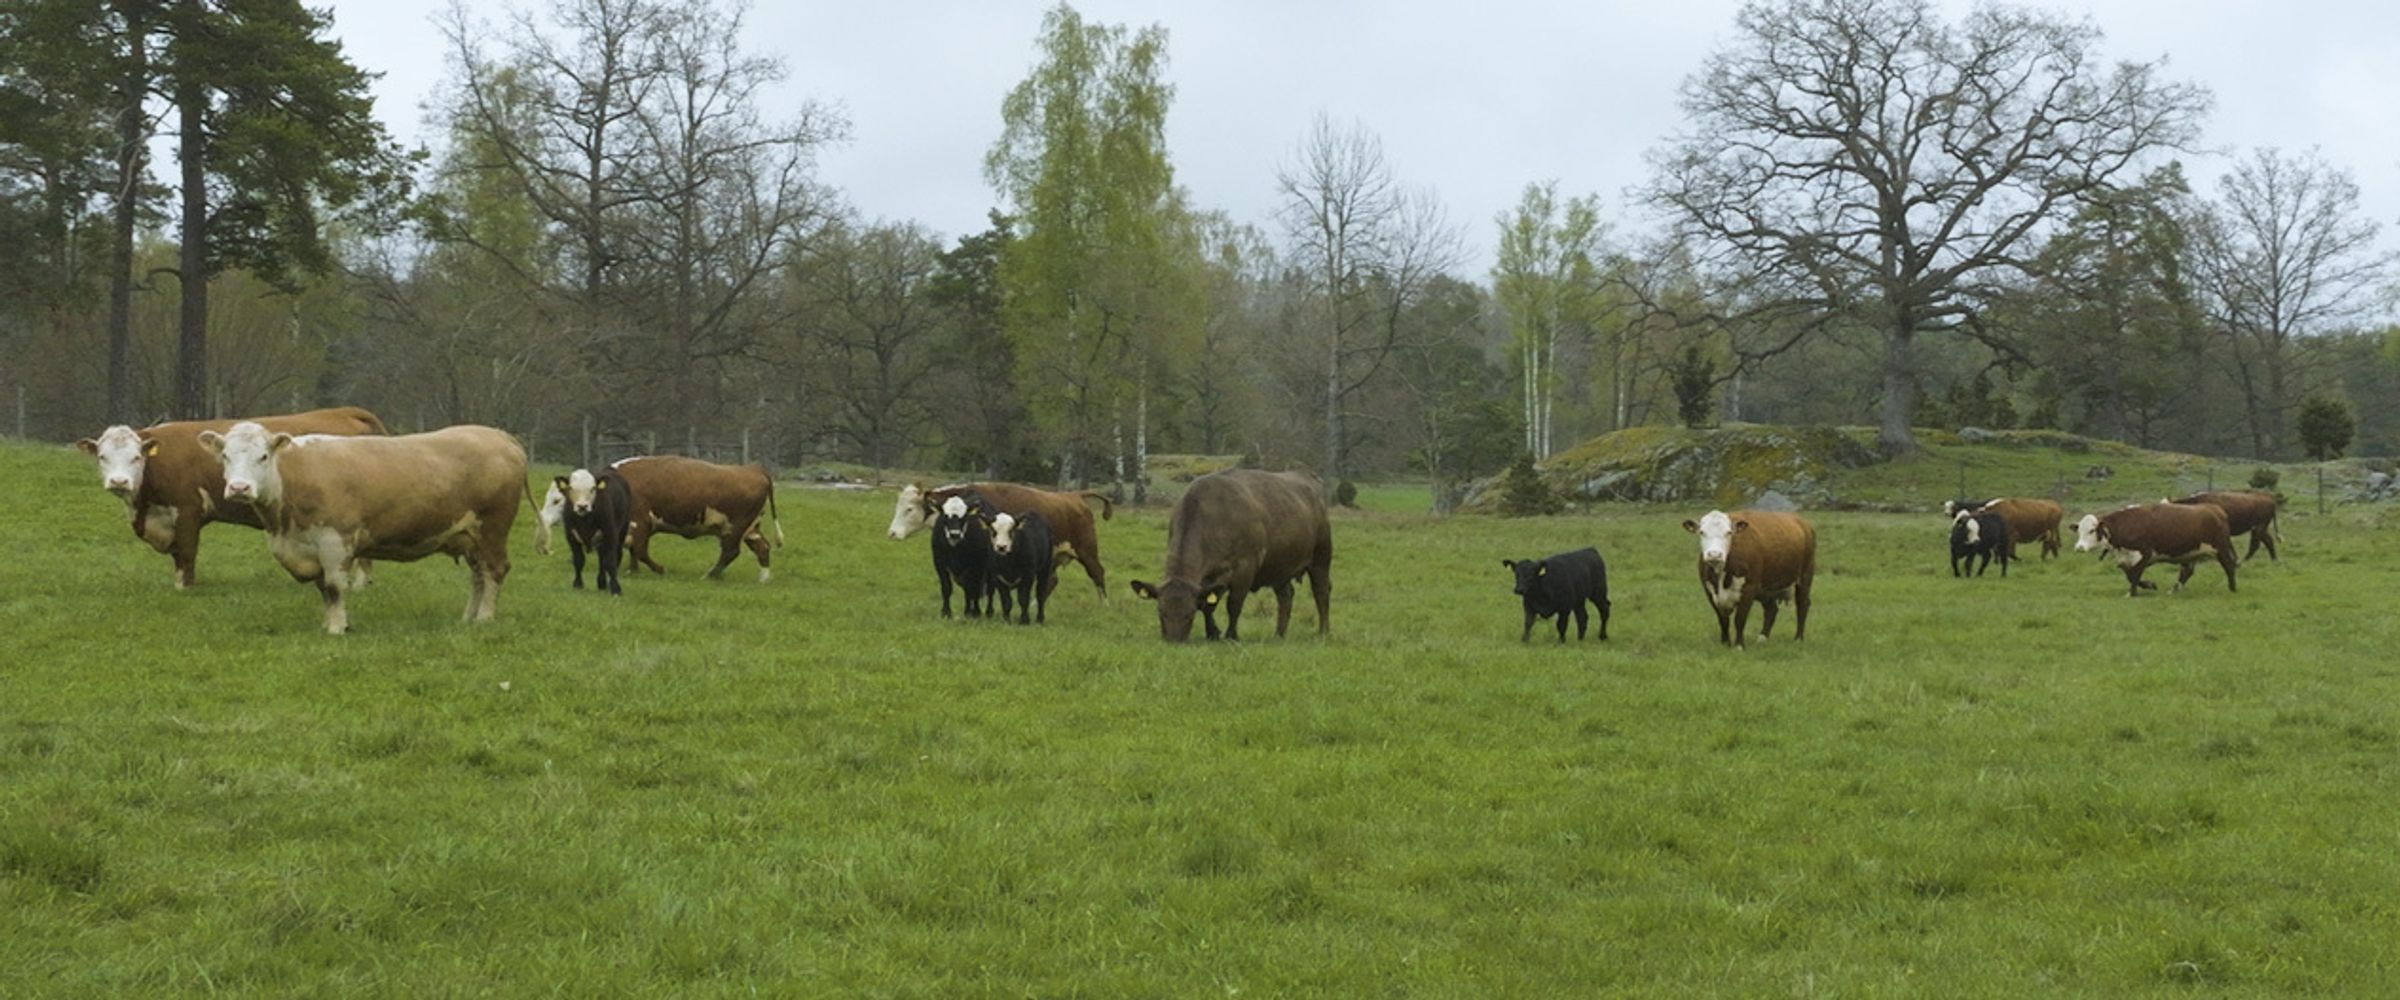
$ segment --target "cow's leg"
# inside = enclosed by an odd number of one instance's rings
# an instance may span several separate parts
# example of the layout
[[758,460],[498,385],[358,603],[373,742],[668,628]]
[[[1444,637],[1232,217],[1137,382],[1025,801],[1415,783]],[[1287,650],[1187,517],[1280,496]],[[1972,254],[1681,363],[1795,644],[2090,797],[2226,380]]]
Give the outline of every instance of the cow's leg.
[[1279,639],[1286,634],[1294,603],[1294,581],[1287,580],[1274,586],[1273,590],[1277,603],[1277,619],[1276,634]]
[[717,562],[705,575],[711,579],[720,579],[725,569],[740,556],[743,545],[743,537],[740,533],[729,531],[720,537],[720,556]]
[[2146,557],[2136,563],[2123,567],[2123,571],[2129,583],[2129,597],[2136,597],[2143,587],[2142,574],[2150,561]]
[[1813,577],[1806,576],[1795,586],[1792,596],[1794,611],[1794,621],[1793,640],[1797,642],[1805,638],[1805,628],[1812,597]]
[[1569,612],[1562,610],[1556,614],[1556,632],[1558,643],[1563,644],[1566,640],[1566,634],[1571,616]]
[[[1574,606],[1574,611],[1576,622],[1577,641],[1582,642],[1588,637],[1588,631],[1589,615],[1588,610],[1583,602],[1577,601]],[[1562,643],[1564,638],[1562,628],[1561,637]]]
[[347,586],[348,589],[361,589],[370,585],[372,581],[371,574],[371,561],[362,558],[354,560],[353,567]]
[[1046,623],[1046,604],[1048,599],[1058,586],[1058,580],[1054,565],[1044,569],[1036,591],[1038,602],[1036,612],[1036,623]]
[[502,584],[512,568],[507,549],[508,540],[505,533],[498,533],[487,539],[480,554],[480,564],[487,585],[481,597],[481,604],[475,621],[490,621],[496,618],[497,600]]
[[1204,607],[1200,612],[1203,621],[1205,637],[1209,640],[1217,640],[1221,638],[1222,634],[1218,625],[1214,608]]
[[574,530],[568,530],[566,535],[573,571],[573,589],[584,589],[583,575],[586,559],[586,551],[579,532]]
[[188,588],[196,583],[196,557],[199,545],[199,533],[202,526],[202,513],[196,509],[180,512],[175,521],[169,551],[175,567],[175,587],[179,590]]
[[1608,628],[1610,613],[1610,603],[1603,592],[1600,596],[1590,599],[1597,610],[1599,623],[1598,638],[1604,641],[1608,639]]
[[1747,599],[1739,599],[1736,604],[1733,614],[1733,643],[1736,648],[1746,648],[1746,631],[1752,602]]
[[1721,608],[1714,608],[1720,627],[1720,639],[1721,645],[1733,645],[1733,635],[1731,629],[1732,616],[1730,612]]
[[1081,563],[1087,575],[1098,591],[1101,599],[1105,604],[1108,600],[1108,592],[1105,582],[1105,571],[1097,555],[1096,531],[1087,530],[1087,539],[1073,546],[1074,558]]
[[1762,640],[1771,635],[1779,610],[1780,602],[1773,598],[1765,598],[1760,601],[1763,619],[1761,633]]
[[599,571],[599,585],[613,596],[621,596],[621,580],[620,573],[623,554],[623,544],[621,536],[604,530],[598,555]]
[[[1965,575],[1961,569],[1961,554],[1954,551],[1951,556],[1950,564],[1954,578],[1960,578]],[[1971,555],[1968,559],[1971,563]]]
[[323,620],[326,633],[333,635],[343,635],[348,628],[343,596],[343,582],[337,573],[329,571],[315,581],[323,602]]
[[1324,549],[1308,571],[1311,591],[1317,614],[1320,636],[1329,635],[1330,626],[1329,617],[1331,588],[1330,575],[1330,551]]
[[760,567],[758,582],[763,584],[771,581],[771,546],[766,536],[757,529],[758,522],[754,519],[751,526],[741,537],[754,554]]
[[[2218,554],[2218,560],[2226,575],[2229,592],[2238,592],[2235,583],[2235,576],[2236,562],[2232,557],[2228,546],[2228,550],[2221,550]],[[2272,542],[2270,544],[2270,555],[2273,559]]]
[[2256,555],[2260,548],[2264,547],[2273,561],[2280,561],[2272,535],[2273,521],[2255,526],[2250,533],[2250,544],[2246,553],[2241,560],[2247,562]]
[[1226,613],[1226,621],[1225,636],[1227,640],[1238,641],[1238,623],[1249,593],[1249,588],[1246,584],[1231,588],[1223,603]]
[[652,526],[646,523],[638,514],[630,523],[627,544],[636,562],[647,567],[655,574],[664,575],[667,571],[650,556],[649,543],[654,532]]
[[476,620],[483,607],[485,593],[489,585],[485,572],[479,558],[471,555],[467,559],[470,576],[470,595],[461,619],[471,622]]
[[1520,638],[1521,643],[1529,642],[1530,631],[1537,619],[1537,614],[1529,604],[1523,609],[1523,626]]
[[937,563],[936,569],[942,600],[942,618],[948,619],[953,617],[952,602],[953,581],[950,573]]
[[1017,583],[1017,623],[1021,625],[1033,623],[1033,611],[1035,603],[1035,593],[1038,589],[1038,581],[1031,575]]

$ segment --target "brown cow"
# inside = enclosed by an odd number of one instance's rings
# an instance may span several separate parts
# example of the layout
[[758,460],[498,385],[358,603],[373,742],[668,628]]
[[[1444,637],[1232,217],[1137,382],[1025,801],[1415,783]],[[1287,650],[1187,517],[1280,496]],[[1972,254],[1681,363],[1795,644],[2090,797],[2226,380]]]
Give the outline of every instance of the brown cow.
[[348,629],[344,597],[351,568],[358,559],[412,561],[440,553],[466,559],[472,586],[464,617],[473,622],[494,618],[498,591],[509,570],[508,535],[520,503],[531,504],[524,450],[511,435],[493,428],[469,425],[398,437],[293,436],[243,421],[222,434],[207,429],[197,441],[221,462],[227,503],[249,506],[267,529],[270,552],[295,579],[316,584],[324,601],[324,629],[332,635]]
[[2225,511],[2213,505],[2164,503],[2132,506],[2105,514],[2087,515],[2078,522],[2077,552],[2094,551],[2113,556],[2128,578],[2130,596],[2137,596],[2142,589],[2156,587],[2140,579],[2148,567],[2158,562],[2172,562],[2182,567],[2175,589],[2179,591],[2192,576],[2199,561],[2215,557],[2225,571],[2229,591],[2235,590],[2235,560]]
[[2277,519],[2280,504],[2272,493],[2260,491],[2207,491],[2172,500],[2172,503],[2185,505],[2204,504],[2215,506],[2224,511],[2227,517],[2230,535],[2237,536],[2248,535],[2251,541],[2241,561],[2248,562],[2263,545],[2272,561],[2279,561]]
[[1278,602],[1276,635],[1284,636],[1293,609],[1293,583],[1304,574],[1309,578],[1321,635],[1329,634],[1330,568],[1334,545],[1319,482],[1305,473],[1235,469],[1196,478],[1172,510],[1168,527],[1168,546],[1159,586],[1136,580],[1130,586],[1138,596],[1157,601],[1162,637],[1171,642],[1188,641],[1195,610],[1204,616],[1207,638],[1219,638],[1214,609],[1222,602],[1226,609],[1225,639],[1238,639],[1238,623],[1249,592],[1271,587]]
[[[221,463],[199,444],[198,436],[206,430],[221,434],[233,428],[237,420],[163,422],[138,431],[127,425],[111,426],[95,439],[78,440],[77,447],[97,460],[104,487],[126,504],[134,535],[173,560],[178,590],[195,584],[200,529],[209,523],[228,522],[255,528],[262,527],[253,510],[242,504],[220,505],[225,485]],[[373,413],[355,406],[255,418],[267,431],[290,434],[383,435],[387,429]]]
[[1096,525],[1087,501],[1096,499],[1102,504],[1101,519],[1113,519],[1113,504],[1106,495],[1092,490],[1061,492],[1004,482],[982,482],[929,488],[912,483],[901,490],[887,535],[894,540],[902,540],[926,527],[942,503],[953,496],[971,493],[979,494],[994,510],[1018,514],[1037,510],[1050,524],[1059,565],[1071,559],[1080,563],[1105,602],[1107,598],[1105,575],[1098,550]]
[[1751,510],[1728,513],[1712,510],[1698,520],[1683,521],[1684,530],[1700,536],[1699,578],[1720,624],[1720,642],[1744,648],[1747,622],[1752,602],[1763,604],[1762,639],[1771,633],[1781,600],[1791,599],[1795,612],[1794,640],[1803,639],[1811,601],[1817,540],[1812,525],[1792,514]]
[[762,465],[723,465],[681,456],[640,456],[617,461],[611,467],[625,478],[632,496],[632,527],[625,541],[626,553],[658,574],[666,571],[649,556],[648,541],[659,530],[686,538],[719,537],[721,555],[707,576],[719,577],[747,543],[760,565],[759,583],[771,581],[770,542],[760,524],[762,517],[773,530],[773,547],[785,543],[776,512],[772,477]]
[[2000,514],[2007,520],[2012,538],[2012,559],[2014,542],[2029,542],[2037,538],[2042,542],[2041,554],[2045,559],[2060,554],[2063,539],[2060,530],[2064,514],[2063,506],[2048,499],[2003,497],[1980,502],[1970,501],[1950,501],[1944,503],[1944,515],[1955,522],[1956,515],[1962,512],[1992,511]]

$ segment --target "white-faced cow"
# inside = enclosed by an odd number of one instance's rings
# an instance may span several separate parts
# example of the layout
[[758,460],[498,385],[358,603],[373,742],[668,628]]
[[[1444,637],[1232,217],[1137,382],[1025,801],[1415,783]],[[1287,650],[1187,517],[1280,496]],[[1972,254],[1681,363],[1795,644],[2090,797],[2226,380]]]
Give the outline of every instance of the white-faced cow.
[[[173,560],[178,590],[196,582],[196,557],[201,527],[211,523],[228,522],[256,528],[261,524],[248,506],[220,503],[225,485],[221,463],[198,443],[201,432],[225,433],[237,420],[165,422],[138,430],[126,425],[111,426],[96,438],[77,441],[77,447],[97,460],[103,487],[126,504],[134,535]],[[338,407],[255,419],[272,433],[382,436],[386,428],[373,413],[356,407]]]
[[2171,502],[2183,505],[2205,504],[2217,507],[2226,513],[2230,535],[2237,537],[2248,535],[2251,543],[2241,558],[2245,563],[2254,557],[2263,546],[2273,561],[2279,561],[2277,519],[2280,505],[2272,493],[2261,491],[2207,491],[2176,499]]
[[573,588],[582,589],[586,550],[593,552],[599,564],[594,586],[613,595],[621,595],[620,567],[631,522],[633,501],[632,491],[621,472],[610,468],[597,476],[578,468],[568,475],[556,476],[550,489],[563,497],[561,518],[573,566]]
[[633,559],[658,574],[666,571],[649,556],[648,543],[653,534],[661,531],[686,538],[717,537],[722,545],[719,559],[707,575],[719,578],[747,544],[760,564],[759,583],[771,580],[769,528],[773,531],[772,546],[781,546],[785,540],[776,513],[772,477],[762,465],[723,465],[681,456],[642,456],[619,460],[611,467],[625,478],[632,496],[631,529],[625,546]]
[[1590,547],[1534,560],[1501,560],[1514,576],[1514,593],[1520,596],[1524,618],[1520,641],[1529,641],[1531,629],[1538,618],[1556,615],[1558,641],[1564,644],[1570,613],[1574,620],[1578,640],[1585,638],[1589,615],[1584,605],[1591,604],[1599,610],[1599,638],[1606,641],[1611,610],[1604,561],[1596,549]]
[[1012,611],[1012,599],[1019,624],[1045,622],[1047,599],[1057,586],[1056,561],[1049,522],[1039,511],[1029,510],[1014,514],[1002,513],[992,520],[991,554],[987,582],[994,598],[998,601],[1000,618],[1006,622]]
[[2130,597],[2156,586],[2141,579],[2148,566],[2161,562],[2176,563],[2181,569],[2175,588],[2178,592],[2194,573],[2198,562],[2214,557],[2225,571],[2229,591],[2236,590],[2236,562],[2225,512],[2215,505],[2162,503],[2132,506],[2104,514],[2087,515],[2078,522],[2076,552],[2095,551],[2114,560],[2127,576]]
[[947,496],[932,522],[931,554],[942,598],[942,617],[953,617],[952,598],[954,585],[964,591],[964,614],[969,618],[984,617],[992,555],[992,530],[996,514],[976,493]]
[[523,447],[503,430],[469,425],[398,437],[293,436],[244,421],[222,434],[203,430],[198,442],[222,463],[226,502],[249,505],[265,526],[272,555],[295,579],[316,584],[323,598],[325,631],[340,635],[348,629],[344,598],[350,565],[362,558],[406,562],[442,553],[467,561],[472,586],[464,617],[477,622],[494,618],[498,591],[509,570],[508,534],[520,504],[531,505]]
[[547,555],[552,550],[551,538],[553,530],[563,523],[566,509],[566,500],[564,492],[555,482],[546,488],[543,504],[538,511],[535,541],[535,549],[538,554]]
[[1130,586],[1137,595],[1157,602],[1162,638],[1175,642],[1188,641],[1195,612],[1203,617],[1207,639],[1220,638],[1214,612],[1221,603],[1227,612],[1223,638],[1238,639],[1238,624],[1247,595],[1258,589],[1273,589],[1278,603],[1276,635],[1284,636],[1292,612],[1294,583],[1303,575],[1309,579],[1321,636],[1329,633],[1330,574],[1333,546],[1329,521],[1317,479],[1304,473],[1236,469],[1196,478],[1171,511],[1162,582],[1155,586],[1136,579]]
[[2055,501],[2036,498],[2003,497],[1982,501],[1945,501],[1943,514],[1954,522],[1960,512],[1996,512],[2008,520],[2013,544],[2040,541],[2042,557],[2047,558],[2059,555],[2063,543],[2060,530],[2065,509]]
[[1106,598],[1105,571],[1101,564],[1095,523],[1087,501],[1099,500],[1102,520],[1113,518],[1113,504],[1106,495],[1095,491],[1056,492],[1012,483],[986,482],[930,487],[913,483],[901,489],[887,534],[893,540],[902,540],[925,528],[949,497],[972,492],[996,509],[1014,512],[1039,511],[1050,524],[1059,563],[1072,559],[1079,562],[1105,602]]
[[1698,536],[1700,545],[1698,572],[1705,594],[1719,621],[1721,642],[1744,648],[1749,609],[1754,601],[1763,605],[1762,639],[1771,633],[1781,600],[1791,599],[1795,613],[1794,640],[1803,639],[1811,601],[1817,540],[1812,525],[1792,514],[1751,510],[1728,513],[1712,510],[1698,520],[1683,521],[1684,529]]

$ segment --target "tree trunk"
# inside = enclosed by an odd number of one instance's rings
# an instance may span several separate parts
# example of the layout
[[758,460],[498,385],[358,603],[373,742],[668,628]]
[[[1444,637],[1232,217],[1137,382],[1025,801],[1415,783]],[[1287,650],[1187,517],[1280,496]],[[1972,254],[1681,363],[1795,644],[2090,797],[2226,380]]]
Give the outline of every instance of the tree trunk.
[[1919,450],[1909,425],[1917,390],[1913,367],[1913,326],[1904,320],[1886,332],[1886,355],[1883,366],[1884,390],[1877,448],[1888,458],[1911,454]]
[[1133,488],[1132,496],[1134,505],[1139,506],[1147,504],[1147,385],[1145,380],[1138,387],[1134,451],[1132,472]]
[[119,88],[117,171],[115,185],[107,325],[108,358],[107,419],[110,424],[134,423],[131,390],[132,347],[130,327],[132,275],[141,183],[145,170],[147,142],[143,104],[149,88],[147,29],[140,16],[140,4],[120,3],[127,49],[126,71]]
[[[207,308],[208,304],[206,154],[207,138],[205,133],[207,90],[188,79],[178,88],[176,100],[180,113],[181,214],[179,348],[175,384],[175,414],[182,419],[208,418]],[[187,16],[197,21],[196,3],[186,0]]]
[[1326,438],[1325,474],[1321,486],[1330,498],[1342,473],[1341,464],[1342,429],[1341,424],[1340,375],[1341,346],[1338,296],[1329,295],[1328,307],[1334,316],[1329,335],[1328,370],[1325,400]]

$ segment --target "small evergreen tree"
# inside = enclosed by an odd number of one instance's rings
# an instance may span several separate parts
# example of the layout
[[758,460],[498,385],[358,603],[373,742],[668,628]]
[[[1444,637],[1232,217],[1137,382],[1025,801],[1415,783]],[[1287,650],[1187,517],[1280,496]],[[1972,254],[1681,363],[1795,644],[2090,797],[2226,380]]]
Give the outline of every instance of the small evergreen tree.
[[1673,390],[1677,400],[1679,417],[1687,428],[1703,428],[1709,421],[1713,407],[1712,398],[1716,373],[1714,361],[1704,355],[1697,343],[1686,346],[1672,370]]
[[1541,477],[1534,464],[1534,458],[1530,452],[1523,453],[1508,471],[1501,500],[1501,512],[1507,516],[1530,516],[1556,514],[1564,509],[1564,502]]
[[2318,395],[2307,398],[2297,415],[2297,428],[2304,450],[2311,459],[2319,461],[2340,458],[2352,439],[2355,431],[2355,419],[2345,403],[2329,396]]

